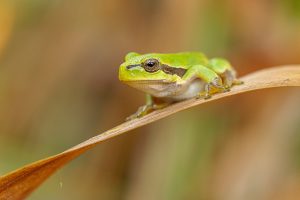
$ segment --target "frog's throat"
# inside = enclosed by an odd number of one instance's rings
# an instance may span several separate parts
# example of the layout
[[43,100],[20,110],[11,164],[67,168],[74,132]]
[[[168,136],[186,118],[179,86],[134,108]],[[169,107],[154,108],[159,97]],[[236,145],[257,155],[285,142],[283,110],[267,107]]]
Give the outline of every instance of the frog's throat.
[[178,84],[175,82],[170,82],[163,80],[142,80],[138,81],[126,81],[125,83],[132,87],[142,91],[156,97],[164,97],[168,96],[172,93],[179,90],[182,86],[183,85]]
[[[168,65],[164,64],[163,64],[161,65],[160,66],[159,70],[162,70],[164,73],[172,75],[176,75],[182,78],[186,72],[188,70],[183,68],[177,67],[172,67]],[[128,70],[131,70],[132,68],[139,67],[143,67],[143,65],[139,64],[135,64],[133,65],[129,65],[125,68]],[[149,73],[151,73],[150,71]]]

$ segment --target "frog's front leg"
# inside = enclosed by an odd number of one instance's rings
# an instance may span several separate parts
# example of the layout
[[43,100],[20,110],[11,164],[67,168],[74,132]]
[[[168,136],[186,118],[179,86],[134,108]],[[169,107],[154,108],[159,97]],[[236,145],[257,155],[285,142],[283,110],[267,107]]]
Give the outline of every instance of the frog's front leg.
[[201,65],[195,65],[191,67],[190,67],[185,74],[182,79],[186,81],[193,80],[194,78],[198,78],[203,81],[205,82],[204,91],[201,91],[198,95],[198,97],[210,98],[212,94],[219,92],[224,92],[229,90],[223,85],[222,78],[215,72],[211,69],[205,66]]
[[152,96],[150,94],[146,94],[146,104],[142,106],[139,107],[137,111],[133,114],[126,118],[126,121],[128,121],[133,119],[140,118],[155,110],[161,109],[167,106],[169,104],[167,103],[161,103],[157,104],[154,100]]

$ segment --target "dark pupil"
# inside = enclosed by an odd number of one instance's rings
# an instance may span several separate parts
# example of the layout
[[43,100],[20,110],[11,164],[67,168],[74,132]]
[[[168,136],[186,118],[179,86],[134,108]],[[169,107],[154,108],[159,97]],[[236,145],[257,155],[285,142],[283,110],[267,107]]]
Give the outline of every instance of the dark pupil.
[[155,62],[151,62],[153,61],[147,63],[148,68],[149,67],[154,67],[155,66]]

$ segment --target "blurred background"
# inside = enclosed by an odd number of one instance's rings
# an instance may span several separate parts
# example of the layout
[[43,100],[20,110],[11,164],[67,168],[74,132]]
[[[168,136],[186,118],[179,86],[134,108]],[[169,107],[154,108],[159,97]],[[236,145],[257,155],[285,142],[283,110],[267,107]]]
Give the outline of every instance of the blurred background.
[[[256,70],[284,64],[300,63],[300,0],[258,0],[248,1],[226,0],[93,0],[80,1],[54,0],[1,0],[0,5],[0,171],[1,175],[34,161],[60,152],[120,123],[144,103],[144,94],[123,84],[118,81],[118,67],[129,50],[141,53],[157,52],[202,51],[210,57],[221,56],[228,58],[241,76]],[[252,200],[287,200],[300,198],[300,114],[299,109],[300,93],[298,88],[283,88],[248,93],[212,102],[184,111],[101,144],[63,168],[42,185],[29,199],[66,199],[151,200],[155,199]]]

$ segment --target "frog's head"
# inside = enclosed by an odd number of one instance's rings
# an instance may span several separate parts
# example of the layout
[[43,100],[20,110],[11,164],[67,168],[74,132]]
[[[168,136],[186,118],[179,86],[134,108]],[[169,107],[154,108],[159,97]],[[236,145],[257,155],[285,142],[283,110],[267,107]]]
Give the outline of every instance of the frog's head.
[[[152,82],[150,81],[159,82],[157,81],[164,82],[176,82],[181,77],[170,72],[171,67],[166,65],[164,62],[162,54],[146,54],[142,55],[134,52],[131,52],[126,55],[124,64],[123,62],[119,69],[119,79],[127,83],[130,82],[145,82],[143,81]],[[169,68],[168,72],[166,68]]]

